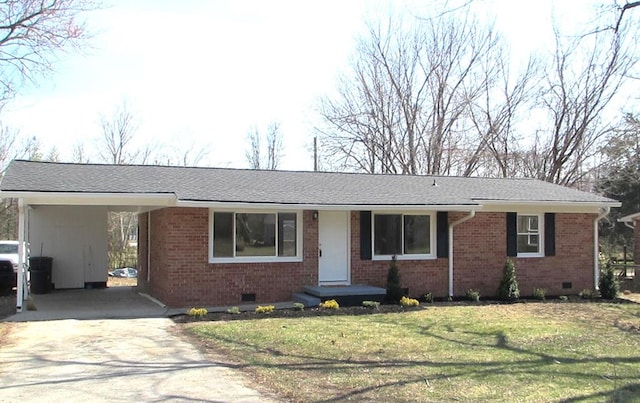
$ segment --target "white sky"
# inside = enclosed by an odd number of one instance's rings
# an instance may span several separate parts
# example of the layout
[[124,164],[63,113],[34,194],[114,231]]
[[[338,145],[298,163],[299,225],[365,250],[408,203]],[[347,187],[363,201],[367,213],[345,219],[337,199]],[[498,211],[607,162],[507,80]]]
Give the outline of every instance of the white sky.
[[[357,34],[363,29],[365,21],[373,15],[384,15],[387,11],[419,13],[434,7],[435,1],[338,0],[310,1],[235,0],[225,1],[199,0],[111,0],[111,5],[87,15],[87,26],[95,34],[84,53],[61,55],[54,74],[22,89],[18,97],[3,110],[3,123],[20,131],[21,136],[36,136],[41,140],[45,153],[55,144],[63,160],[71,161],[73,145],[84,141],[86,151],[92,153],[100,133],[99,120],[101,114],[109,116],[126,100],[138,122],[136,137],[139,146],[146,143],[167,145],[170,150],[209,149],[203,165],[246,168],[247,133],[254,124],[263,132],[270,121],[280,122],[286,148],[280,169],[311,170],[313,165],[310,149],[313,136],[314,105],[320,95],[334,88],[336,74],[347,67]],[[475,5],[490,16],[495,14],[497,27],[505,33],[516,48],[543,47],[551,33],[551,9],[565,23],[578,21],[592,10],[583,0],[539,0],[532,2],[509,0],[477,0]]]

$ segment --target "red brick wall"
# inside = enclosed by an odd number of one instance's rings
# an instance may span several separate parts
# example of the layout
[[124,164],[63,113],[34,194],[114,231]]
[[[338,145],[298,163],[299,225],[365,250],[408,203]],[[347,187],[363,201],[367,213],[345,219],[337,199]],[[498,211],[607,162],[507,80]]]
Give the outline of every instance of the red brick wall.
[[[177,307],[238,305],[242,303],[241,298],[242,294],[256,294],[256,302],[261,303],[291,300],[292,294],[302,290],[303,286],[317,284],[317,246],[318,228],[309,211],[303,212],[303,229],[304,261],[288,263],[252,263],[208,264],[208,239],[209,211],[205,208],[167,208],[151,212],[151,280],[148,287],[151,294],[169,306]],[[147,261],[142,247],[139,251],[139,259]],[[140,233],[147,233],[141,222]]]
[[[168,305],[178,307],[239,305],[242,293],[256,293],[257,303],[264,303],[291,300],[292,294],[300,291],[304,286],[318,284],[318,224],[310,211],[303,212],[303,261],[288,263],[258,263],[208,264],[209,211],[205,208],[167,208],[151,212],[151,281],[146,285],[146,250],[147,214],[140,215],[139,246],[139,285]],[[556,214],[556,257],[515,259],[517,276],[522,295],[531,295],[533,288],[546,288],[548,295],[574,294],[585,288],[593,288],[593,214]],[[463,296],[469,288],[478,289],[482,296],[492,296],[496,294],[506,256],[506,213],[478,213],[476,217],[454,228],[454,296]],[[417,297],[428,291],[439,297],[448,296],[448,258],[425,260],[398,260],[402,286],[409,289],[410,296]],[[360,260],[360,213],[354,210],[351,214],[351,283],[385,287],[389,261]],[[449,213],[449,223],[464,217],[468,213]],[[570,282],[572,287],[566,290],[562,287],[562,282]]]
[[[533,288],[545,288],[548,295],[575,294],[586,288],[593,289],[593,221],[595,214],[556,214],[556,255],[542,258],[513,258],[520,290],[523,296],[532,295]],[[482,296],[495,296],[502,274],[503,266],[506,259],[506,213],[477,213],[474,218],[459,225],[454,228],[454,296],[464,296],[469,288],[478,289]],[[431,260],[398,260],[402,288],[408,288],[410,296],[417,297],[428,291],[438,298],[448,296],[448,258],[439,258]],[[359,212],[351,212],[352,233],[351,237],[352,247],[352,283],[356,284],[363,283],[385,287],[389,261],[360,260]],[[449,223],[465,217],[469,213],[449,213]],[[561,286],[566,282],[570,282],[572,287],[566,290]]]
[[148,222],[148,213],[138,214],[138,233],[137,254],[138,252],[137,264],[138,276],[137,283],[139,291],[148,292],[149,290],[149,285],[147,282],[147,255],[148,251],[147,247],[148,241],[148,233],[147,228]]
[[[575,294],[586,288],[593,289],[593,221],[596,216],[592,214],[556,214],[555,224],[556,255],[542,258],[512,258],[516,266],[516,275],[522,296],[532,295],[533,288],[545,288],[548,295]],[[469,288],[478,289],[483,297],[496,295],[506,257],[506,213],[478,213],[475,218],[454,228],[454,295],[459,296],[464,295]],[[459,219],[459,214],[450,214],[450,220]],[[564,282],[572,284],[571,288],[562,288]]]
[[[444,258],[426,260],[398,260],[397,264],[401,278],[401,287],[409,289],[409,294],[414,297],[420,296],[427,292],[432,292],[435,297],[444,297],[448,295],[448,260]],[[351,256],[351,270],[352,284],[366,284],[386,288],[386,280],[390,261],[366,260],[360,260],[360,213],[354,210],[351,214],[351,243],[352,247]]]

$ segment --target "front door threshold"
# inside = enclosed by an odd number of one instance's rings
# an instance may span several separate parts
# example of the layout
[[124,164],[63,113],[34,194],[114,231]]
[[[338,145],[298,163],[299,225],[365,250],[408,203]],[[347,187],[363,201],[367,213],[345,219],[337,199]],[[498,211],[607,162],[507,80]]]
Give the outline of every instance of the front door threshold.
[[321,287],[344,286],[349,286],[351,285],[349,281],[323,281],[318,284]]

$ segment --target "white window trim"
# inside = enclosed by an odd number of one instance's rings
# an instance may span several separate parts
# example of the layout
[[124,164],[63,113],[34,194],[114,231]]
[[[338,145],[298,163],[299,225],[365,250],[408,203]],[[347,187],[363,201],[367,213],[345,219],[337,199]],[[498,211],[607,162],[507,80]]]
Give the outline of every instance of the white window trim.
[[517,240],[520,235],[525,235],[525,233],[518,233],[518,218],[522,216],[536,216],[538,219],[538,237],[539,241],[538,246],[538,252],[517,252],[517,258],[537,258],[544,257],[544,214],[540,213],[529,213],[523,212],[516,214],[516,250],[517,248]]
[[[385,261],[392,259],[393,255],[379,255],[375,254],[375,215],[400,215],[403,217],[406,215],[422,215],[430,217],[430,247],[431,253],[427,254],[399,254],[395,255],[397,260],[432,260],[437,259],[436,248],[436,216],[435,212],[414,211],[374,211],[371,215],[371,242],[372,260]],[[403,250],[404,248],[404,217],[401,223],[403,227],[401,233]]]
[[[303,262],[303,216],[302,211],[280,210],[249,210],[213,209],[209,209],[208,233],[209,243],[208,247],[209,251],[208,261],[212,264],[239,263],[267,263],[272,262],[276,263],[299,262]],[[235,215],[239,213],[254,214],[271,214],[292,213],[296,214],[296,256],[284,256],[286,257],[275,256],[216,257],[213,256],[213,247],[214,243],[213,234],[213,221],[215,212],[233,213],[233,237],[235,240]],[[276,217],[276,233],[278,236],[278,221]]]

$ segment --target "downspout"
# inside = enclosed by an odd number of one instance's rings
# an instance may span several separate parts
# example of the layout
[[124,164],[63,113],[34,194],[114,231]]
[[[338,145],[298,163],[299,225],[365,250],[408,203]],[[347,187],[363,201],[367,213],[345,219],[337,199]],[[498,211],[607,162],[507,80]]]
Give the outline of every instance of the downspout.
[[151,265],[150,267],[151,259],[151,254],[150,250],[151,246],[151,216],[150,212],[147,212],[147,258],[146,256],[147,263],[146,261],[147,269],[147,283],[149,283],[151,278],[150,274],[151,270]]
[[453,297],[454,293],[454,281],[453,276],[454,272],[453,255],[454,248],[453,247],[453,228],[458,225],[475,217],[477,211],[473,210],[469,212],[469,215],[462,218],[450,224],[448,234],[449,238],[448,243],[449,252],[448,250],[449,258],[448,276],[449,292],[449,297]]
[[601,219],[608,215],[610,211],[610,207],[607,206],[594,220],[593,232],[594,238],[594,289],[599,289],[599,241],[598,237],[599,233],[598,228],[598,224]]

